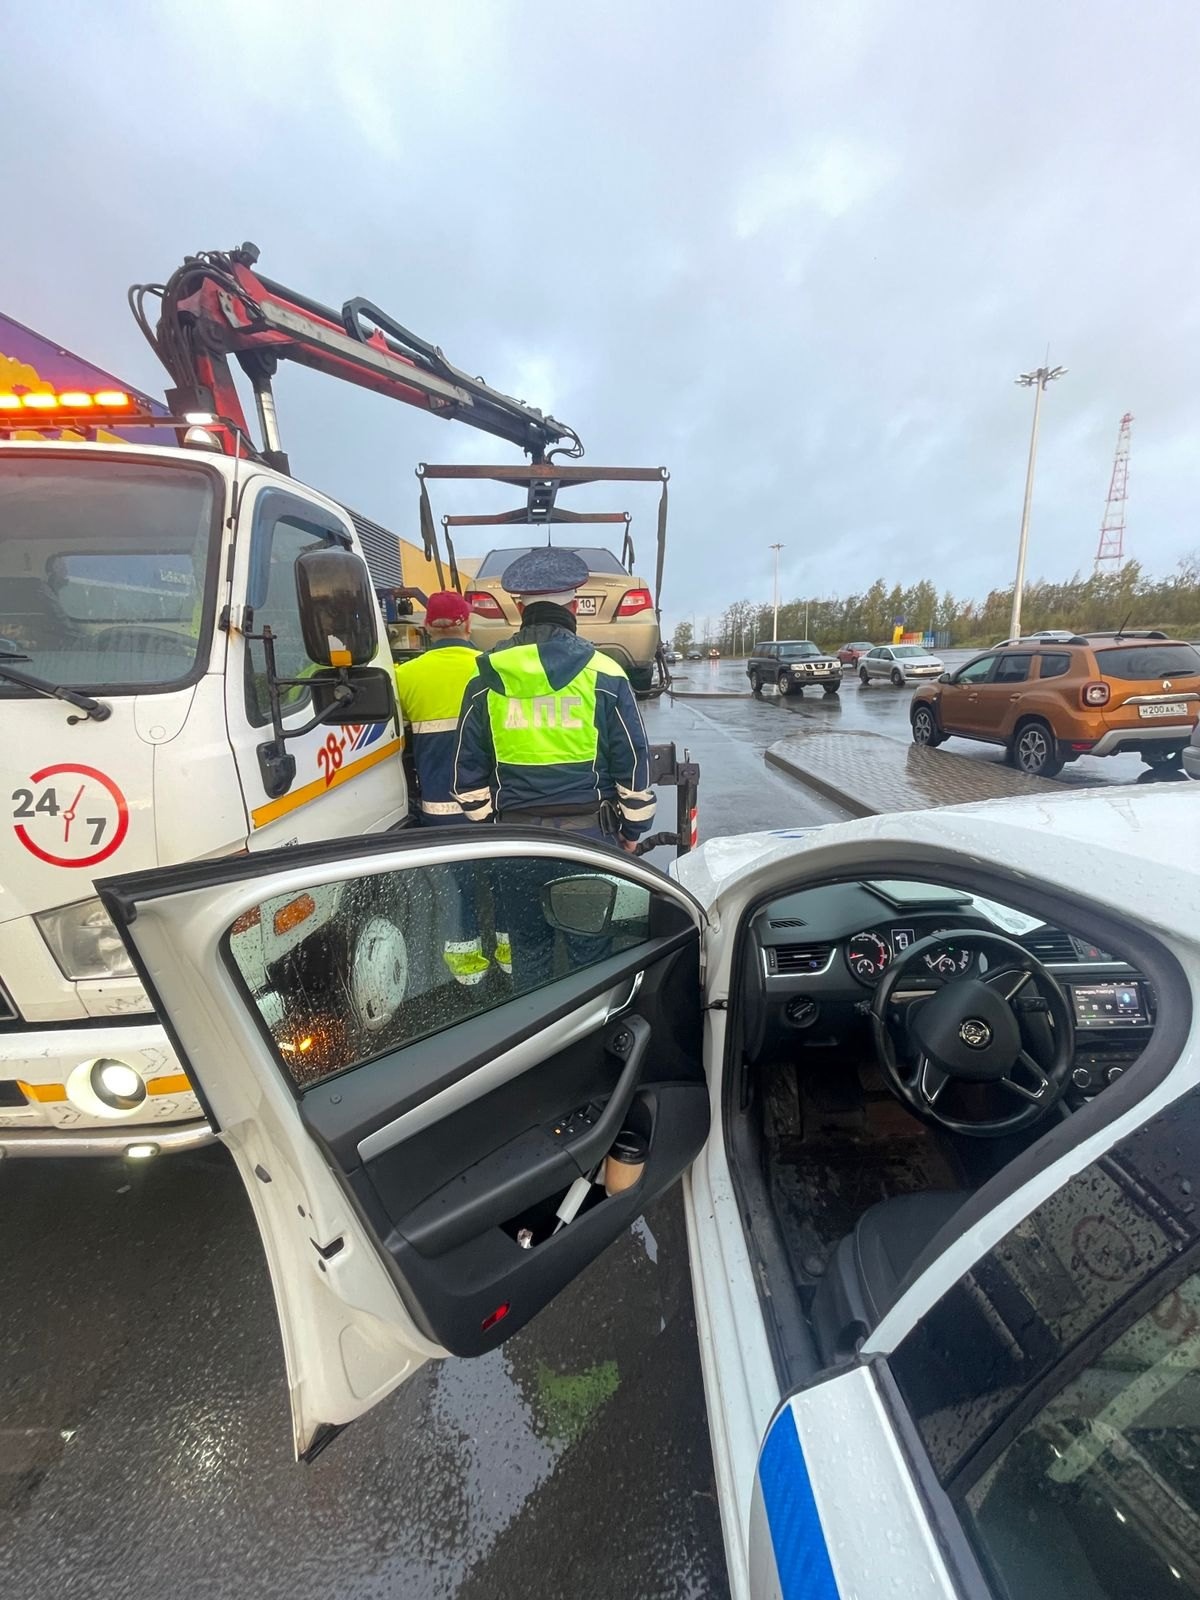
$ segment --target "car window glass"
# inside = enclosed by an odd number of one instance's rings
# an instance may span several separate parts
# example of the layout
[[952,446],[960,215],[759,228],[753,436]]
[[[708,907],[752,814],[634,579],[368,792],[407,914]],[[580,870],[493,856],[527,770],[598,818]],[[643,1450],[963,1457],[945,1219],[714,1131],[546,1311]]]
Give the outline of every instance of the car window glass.
[[994,681],[998,683],[1013,683],[1028,680],[1032,660],[1032,656],[1027,654],[1015,654],[1000,657],[998,661]]
[[1042,680],[1063,675],[1069,671],[1071,663],[1071,658],[1069,654],[1064,652],[1043,652],[1040,657],[1040,668],[1039,675]]
[[1152,644],[1133,647],[1127,646],[1096,650],[1096,660],[1100,673],[1107,677],[1127,681],[1134,681],[1167,677],[1171,678],[1194,677],[1200,674],[1200,652],[1186,644]]
[[1128,1329],[1094,1357],[1034,1415],[964,1497],[962,1520],[999,1593],[1014,1598],[1037,1594],[1092,1600],[1163,1600],[1200,1596],[1200,1274],[1166,1293]]
[[[280,678],[299,678],[315,669],[303,644],[294,566],[298,556],[308,550],[330,546],[335,538],[329,530],[285,514],[256,530],[253,561],[252,582],[255,633],[270,626],[274,640],[276,671]],[[252,720],[260,724],[270,719],[264,647],[258,640],[247,645],[248,702]],[[296,707],[307,699],[309,691],[303,683],[280,688],[280,705],[285,711]]]
[[987,678],[996,659],[995,656],[985,656],[974,662],[968,664],[958,673],[955,681],[959,683],[976,684]]
[[419,1040],[637,945],[649,938],[650,892],[641,885],[556,858],[526,856],[399,868],[264,901],[239,917],[227,933],[227,950],[290,1077],[300,1088]]
[[1150,1304],[1161,1296],[1153,1287],[1164,1273],[1176,1270],[1181,1253],[1200,1242],[1200,1212],[1190,1196],[1200,1162],[1200,1091],[1193,1090],[1120,1142],[1101,1160],[1090,1164],[1042,1202],[972,1266],[916,1324],[891,1357],[891,1368],[941,1482],[954,1494],[977,1481],[989,1462],[981,1459],[1016,1406],[1036,1392],[1061,1389],[1071,1374],[1054,1381],[1069,1357],[1136,1294]]
[[[534,547],[515,547],[489,551],[475,573],[477,580],[499,580],[507,568],[520,557],[529,554]],[[616,556],[610,551],[601,547],[577,547],[563,546],[558,548],[571,549],[588,564],[589,573],[599,575],[627,575]]]

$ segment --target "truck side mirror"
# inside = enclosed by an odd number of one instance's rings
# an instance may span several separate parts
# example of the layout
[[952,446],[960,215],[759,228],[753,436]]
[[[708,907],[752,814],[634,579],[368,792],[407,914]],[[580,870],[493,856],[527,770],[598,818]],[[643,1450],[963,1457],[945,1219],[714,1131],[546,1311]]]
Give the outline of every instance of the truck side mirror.
[[392,721],[396,717],[395,680],[392,669],[368,666],[347,669],[344,673],[332,672],[318,672],[309,679],[315,720],[330,725],[344,725]]
[[304,552],[295,560],[295,576],[299,614],[306,655],[317,664],[326,667],[364,666],[374,660],[378,646],[377,618],[378,610],[368,568],[358,555],[343,549],[317,549]]

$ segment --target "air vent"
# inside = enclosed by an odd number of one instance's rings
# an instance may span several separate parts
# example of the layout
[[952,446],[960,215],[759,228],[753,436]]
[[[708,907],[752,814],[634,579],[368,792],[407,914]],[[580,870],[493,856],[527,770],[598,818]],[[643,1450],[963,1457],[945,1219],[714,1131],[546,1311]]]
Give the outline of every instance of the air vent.
[[780,975],[810,974],[822,971],[829,965],[832,954],[832,946],[825,944],[788,944],[768,947],[768,958],[771,972]]
[[769,920],[769,926],[773,929],[777,929],[794,928],[806,926],[805,920],[798,917],[786,917],[788,918],[772,919]]
[[1067,964],[1076,963],[1079,959],[1074,942],[1069,934],[1062,930],[1043,926],[1022,937],[1021,942],[1029,952],[1043,962]]

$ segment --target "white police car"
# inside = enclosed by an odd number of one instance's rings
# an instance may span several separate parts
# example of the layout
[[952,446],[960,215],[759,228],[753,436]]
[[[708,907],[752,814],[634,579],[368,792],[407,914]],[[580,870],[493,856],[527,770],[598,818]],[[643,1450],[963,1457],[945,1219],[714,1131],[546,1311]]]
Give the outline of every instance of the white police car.
[[[434,1355],[483,1353],[527,1321],[682,1173],[712,1452],[735,1597],[1158,1597],[1200,1596],[1200,875],[1195,862],[1200,806],[1188,786],[1068,794],[713,841],[679,865],[679,882],[570,837],[502,828],[332,842],[109,880],[101,889],[246,1185],[267,1252],[283,1333],[298,1454],[309,1456]],[[447,986],[437,958],[446,919],[469,905],[499,961],[475,989]],[[338,915],[273,963],[247,953],[256,928],[297,927],[331,883],[343,884]]]

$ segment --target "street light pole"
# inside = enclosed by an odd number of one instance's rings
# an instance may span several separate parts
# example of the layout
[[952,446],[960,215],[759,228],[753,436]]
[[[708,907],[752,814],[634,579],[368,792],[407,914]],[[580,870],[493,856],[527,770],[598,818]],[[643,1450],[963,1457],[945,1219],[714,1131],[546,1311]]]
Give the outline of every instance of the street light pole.
[[772,640],[777,642],[778,632],[779,588],[779,551],[784,547],[780,542],[770,546],[774,552],[773,614],[773,627]]
[[1068,370],[1060,366],[1053,369],[1042,367],[1020,375],[1016,381],[1018,385],[1035,388],[1035,401],[1021,523],[1017,564],[1008,637],[1014,639],[1020,638],[1022,604],[1039,425],[1041,397],[1049,382],[1059,378]]

